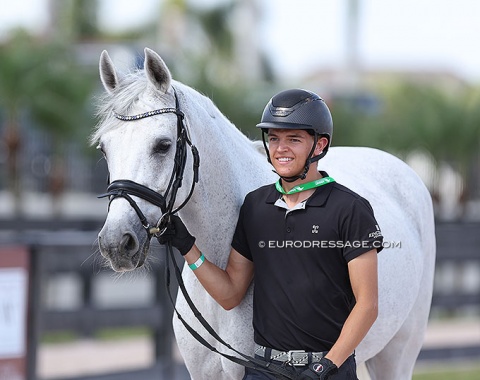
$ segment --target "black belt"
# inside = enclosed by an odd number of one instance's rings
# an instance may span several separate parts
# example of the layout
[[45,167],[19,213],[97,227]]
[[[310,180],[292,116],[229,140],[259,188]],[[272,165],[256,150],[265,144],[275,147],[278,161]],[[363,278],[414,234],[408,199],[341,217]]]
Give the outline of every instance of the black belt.
[[327,353],[327,351],[323,352],[307,352],[303,350],[299,350],[281,351],[255,344],[255,355],[257,355],[268,361],[272,360],[295,366],[304,366],[309,364],[313,362],[317,362],[321,360]]

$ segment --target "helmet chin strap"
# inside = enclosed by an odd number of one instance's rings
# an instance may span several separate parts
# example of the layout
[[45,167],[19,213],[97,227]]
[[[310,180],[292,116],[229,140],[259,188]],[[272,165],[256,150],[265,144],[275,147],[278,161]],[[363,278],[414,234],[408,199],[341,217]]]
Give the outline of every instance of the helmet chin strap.
[[[314,157],[311,157],[315,150],[318,140],[318,135],[316,132],[314,135],[314,142],[311,150],[308,156],[310,157],[306,161],[303,172],[300,174],[293,176],[286,177],[279,174],[274,170],[272,170],[275,174],[279,175],[281,179],[287,182],[293,182],[299,179],[304,180],[306,177],[309,170],[311,164],[317,161],[323,157],[326,153],[326,151],[323,151],[318,155]],[[267,158],[270,164],[272,164],[270,157],[269,151],[264,137],[266,132],[262,132],[262,138],[265,149],[267,153]]]
[[287,177],[279,175],[274,169],[273,172],[277,174],[283,180],[287,182],[293,182],[299,179],[304,180],[306,177],[309,170],[311,164],[314,162],[318,161],[324,155],[322,151],[322,154],[314,157],[312,157],[306,160],[306,163],[304,169],[302,173],[298,175]]

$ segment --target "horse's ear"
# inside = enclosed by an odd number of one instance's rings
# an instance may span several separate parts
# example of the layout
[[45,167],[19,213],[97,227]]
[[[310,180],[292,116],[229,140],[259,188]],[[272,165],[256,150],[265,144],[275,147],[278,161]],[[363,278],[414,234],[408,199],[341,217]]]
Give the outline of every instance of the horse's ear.
[[111,59],[106,50],[104,50],[101,55],[100,60],[99,66],[100,76],[102,83],[104,87],[107,92],[112,93],[118,85],[119,83],[115,67]]
[[149,81],[155,88],[165,94],[170,87],[172,78],[169,70],[165,63],[158,54],[149,48],[145,48],[145,58],[144,67],[146,75]]

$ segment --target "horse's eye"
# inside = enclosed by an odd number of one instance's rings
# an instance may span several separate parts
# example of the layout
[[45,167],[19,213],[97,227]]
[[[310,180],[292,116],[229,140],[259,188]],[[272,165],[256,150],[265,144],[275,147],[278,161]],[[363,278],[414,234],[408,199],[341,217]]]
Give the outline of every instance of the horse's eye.
[[153,154],[163,154],[167,153],[171,146],[171,141],[169,140],[160,140],[156,142],[153,148]]

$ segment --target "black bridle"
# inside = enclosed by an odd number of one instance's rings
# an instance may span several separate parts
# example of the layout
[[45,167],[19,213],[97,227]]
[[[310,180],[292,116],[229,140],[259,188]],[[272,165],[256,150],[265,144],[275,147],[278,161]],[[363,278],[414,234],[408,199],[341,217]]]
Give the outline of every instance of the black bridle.
[[[175,101],[175,108],[163,108],[132,116],[121,115],[114,112],[114,116],[118,119],[124,121],[134,121],[162,114],[173,113],[177,115],[177,133],[176,148],[173,171],[168,184],[166,192],[162,195],[151,189],[134,181],[122,179],[113,181],[107,188],[107,192],[97,197],[110,197],[110,203],[117,198],[123,198],[127,200],[138,216],[149,237],[161,235],[164,231],[169,220],[170,215],[174,214],[184,207],[190,199],[193,193],[195,186],[199,178],[198,171],[199,173],[200,160],[197,148],[192,144],[187,127],[184,122],[185,117],[183,112],[180,110],[178,96],[173,86]],[[183,203],[174,210],[177,193],[182,185],[187,157],[187,145],[189,146],[193,157],[193,181],[189,192]],[[131,196],[135,196],[145,200],[161,209],[162,214],[155,225],[151,225],[135,201]]]

